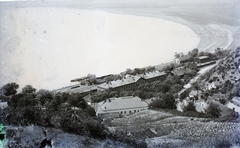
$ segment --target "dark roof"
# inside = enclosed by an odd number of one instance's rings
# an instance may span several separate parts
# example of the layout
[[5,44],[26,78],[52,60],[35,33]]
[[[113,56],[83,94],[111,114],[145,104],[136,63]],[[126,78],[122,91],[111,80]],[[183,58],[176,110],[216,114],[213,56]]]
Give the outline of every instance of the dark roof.
[[146,80],[149,79],[154,78],[160,76],[166,75],[166,73],[164,72],[154,71],[152,72],[148,72],[144,74],[134,75],[136,76],[132,75],[127,75],[123,78],[118,80],[111,81],[107,83],[108,82],[103,83],[97,86],[100,88],[106,89],[110,88],[114,88],[125,85],[134,83],[141,79],[142,78]]

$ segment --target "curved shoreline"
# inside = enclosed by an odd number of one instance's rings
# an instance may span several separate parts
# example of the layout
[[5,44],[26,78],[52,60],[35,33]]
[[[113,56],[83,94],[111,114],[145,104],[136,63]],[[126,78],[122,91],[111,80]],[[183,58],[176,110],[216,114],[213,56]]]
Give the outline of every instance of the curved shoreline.
[[[156,10],[150,10],[140,11],[141,9],[137,10],[123,9],[114,10],[110,9],[104,9],[104,11],[108,11],[112,13],[125,14],[129,14],[133,15],[151,17],[158,18],[170,21],[184,25],[191,29],[200,39],[200,41],[197,47],[200,51],[206,51],[213,52],[216,48],[227,49],[231,48],[235,48],[240,45],[236,42],[236,40],[240,40],[239,38],[234,38],[239,31],[240,33],[240,25],[234,23],[231,27],[229,24],[226,24],[222,23],[226,20],[219,21],[219,22],[208,19],[202,19],[194,18],[194,15],[185,17],[186,16],[176,13],[179,8],[175,10],[174,9],[176,8],[169,7],[167,8],[156,8]],[[228,19],[230,18],[225,18]]]
[[[96,10],[85,10],[65,8],[42,8],[29,7],[25,8],[12,8],[3,10],[0,29],[2,33],[3,37],[0,48],[4,51],[11,53],[1,59],[4,61],[4,66],[11,70],[2,70],[3,76],[1,77],[2,83],[10,78],[11,82],[15,77],[17,84],[24,85],[30,83],[39,89],[45,84],[44,88],[52,89],[48,87],[50,81],[54,81],[56,87],[70,83],[70,79],[86,75],[89,73],[93,73],[99,76],[114,73],[119,73],[129,68],[143,67],[151,65],[155,65],[161,62],[168,62],[173,59],[175,52],[187,52],[191,49],[195,48],[199,41],[195,34],[189,27],[170,21],[162,19],[149,17],[144,17],[133,15],[122,15]],[[20,71],[19,75],[14,74]]]

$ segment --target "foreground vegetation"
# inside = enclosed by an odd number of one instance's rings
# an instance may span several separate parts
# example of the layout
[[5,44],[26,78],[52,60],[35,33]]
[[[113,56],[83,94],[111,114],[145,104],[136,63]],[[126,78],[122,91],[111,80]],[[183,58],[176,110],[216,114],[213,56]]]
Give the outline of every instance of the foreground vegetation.
[[29,85],[25,86],[21,91],[17,92],[18,84],[14,83],[10,83],[5,85],[1,88],[1,100],[8,102],[8,107],[0,110],[0,122],[5,125],[12,126],[26,126],[33,125],[46,127],[60,129],[65,132],[102,140],[106,139],[106,138],[115,140],[116,141],[121,141],[130,145],[131,146],[140,146],[145,144],[137,143],[133,140],[127,140],[111,135],[103,124],[101,119],[97,117],[94,109],[86,103],[86,102],[80,94],[54,93],[47,90],[42,90],[36,91],[36,89]]

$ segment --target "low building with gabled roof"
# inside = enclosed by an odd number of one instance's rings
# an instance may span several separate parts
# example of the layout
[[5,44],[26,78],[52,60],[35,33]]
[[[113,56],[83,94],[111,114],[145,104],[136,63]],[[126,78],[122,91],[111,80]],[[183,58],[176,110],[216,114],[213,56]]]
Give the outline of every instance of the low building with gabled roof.
[[143,78],[148,82],[150,82],[160,80],[162,79],[163,80],[166,78],[167,74],[166,72],[152,71],[154,72],[149,72],[139,75],[139,76]]
[[139,98],[140,97],[134,96],[128,96],[126,97],[118,97],[110,98],[106,100],[99,103],[98,103],[96,112],[97,116],[103,117],[107,117],[111,116],[113,117],[117,117],[120,115],[124,115],[131,114],[144,110],[148,109],[148,104],[144,101]]
[[73,93],[79,93],[85,95],[87,95],[93,92],[96,92],[97,91],[97,87],[96,85],[92,85],[88,86],[89,85],[82,85],[78,84],[76,85],[70,86],[55,90],[55,92],[66,93],[72,94]]
[[[124,78],[117,80],[103,83],[103,84],[98,85],[98,89],[103,90],[111,88],[113,90],[126,90],[126,89],[130,90],[135,89],[135,83],[141,79],[142,79],[142,78],[138,76],[128,75],[127,74]],[[140,80],[142,81],[144,80]]]
[[147,82],[152,82],[158,80],[164,80],[167,76],[168,75],[164,72],[155,71],[151,72],[147,72],[143,74],[139,74],[134,76],[135,75],[127,75],[125,76],[121,79],[113,81],[103,83],[99,85],[98,84],[98,89],[101,90],[109,89],[116,90],[133,90],[140,84]]
[[192,71],[188,68],[181,67],[179,68],[174,69],[171,73],[180,77],[182,77],[186,74],[191,72]]
[[186,56],[175,58],[174,61],[176,64],[181,64],[186,63],[191,61],[191,57],[187,55]]
[[200,63],[205,63],[210,61],[212,60],[208,57],[210,56],[200,56],[198,57],[197,58],[197,62]]

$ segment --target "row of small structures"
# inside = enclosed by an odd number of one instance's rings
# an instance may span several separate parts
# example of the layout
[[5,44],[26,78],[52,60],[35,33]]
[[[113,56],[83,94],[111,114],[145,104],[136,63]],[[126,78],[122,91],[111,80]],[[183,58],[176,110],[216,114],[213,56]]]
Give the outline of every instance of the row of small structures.
[[[140,84],[147,83],[164,80],[168,77],[168,73],[161,71],[155,70],[150,72],[146,72],[142,74],[133,75],[129,74],[126,75],[120,79],[102,83],[103,84],[95,85],[83,85],[79,84],[71,86],[56,90],[56,92],[79,93],[80,93],[87,96],[87,95],[97,91],[103,91],[109,89],[113,91],[118,91],[135,90]],[[126,97],[118,97],[106,99],[106,100],[94,105],[94,107],[96,111],[98,116],[115,116],[131,114],[138,112],[142,110],[146,110],[148,108],[148,104],[152,101],[150,99],[148,100],[143,100],[136,96],[130,96]],[[179,67],[181,68],[176,68],[170,73],[182,77],[191,70],[187,68]],[[212,61],[207,57],[208,56],[198,57],[198,64],[203,64],[205,63],[207,64]],[[189,57],[181,57],[174,60],[177,63],[183,64],[184,63],[189,62]],[[86,100],[91,102],[91,99]],[[90,97],[85,97],[88,98]]]

